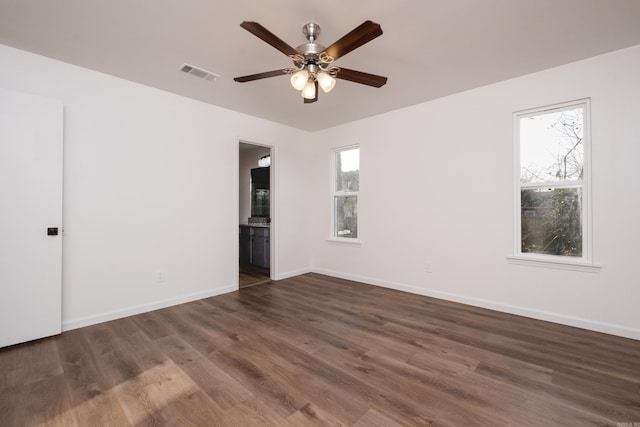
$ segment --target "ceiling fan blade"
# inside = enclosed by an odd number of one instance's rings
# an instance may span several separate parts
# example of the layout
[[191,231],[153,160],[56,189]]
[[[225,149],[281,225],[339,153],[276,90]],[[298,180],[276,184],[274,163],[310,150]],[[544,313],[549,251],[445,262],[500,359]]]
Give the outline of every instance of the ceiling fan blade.
[[261,79],[287,74],[285,70],[279,69],[281,70],[277,70],[259,73],[251,75],[243,76],[234,78],[234,81],[239,82],[247,82],[256,80]]
[[314,82],[315,88],[315,97],[312,99],[310,99],[304,98],[304,102],[305,104],[309,103],[313,103],[317,101],[318,99],[318,89],[319,89],[317,80]]
[[335,77],[341,79],[350,81],[378,88],[386,84],[387,80],[387,77],[380,76],[354,70],[344,68],[340,68],[340,69]]
[[243,21],[240,26],[254,35],[272,46],[286,55],[294,55],[298,54],[297,50],[292,47],[272,33],[260,24],[256,22],[247,21]]
[[357,48],[365,44],[383,34],[383,32],[379,24],[369,21],[365,21],[365,22],[328,47],[325,52],[336,60]]

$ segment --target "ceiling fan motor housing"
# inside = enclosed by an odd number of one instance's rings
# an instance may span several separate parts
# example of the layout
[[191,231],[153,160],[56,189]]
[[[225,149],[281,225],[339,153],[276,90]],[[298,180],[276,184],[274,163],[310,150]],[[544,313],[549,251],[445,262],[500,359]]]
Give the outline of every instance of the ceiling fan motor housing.
[[[326,47],[315,42],[321,31],[320,25],[311,22],[302,27],[303,33],[309,42],[298,46],[296,49],[304,59],[302,60],[296,60],[301,58],[299,57],[292,58],[298,67],[301,67],[305,65],[311,65],[315,66],[327,63],[321,55],[326,49]],[[311,72],[315,72],[317,70],[308,70]]]

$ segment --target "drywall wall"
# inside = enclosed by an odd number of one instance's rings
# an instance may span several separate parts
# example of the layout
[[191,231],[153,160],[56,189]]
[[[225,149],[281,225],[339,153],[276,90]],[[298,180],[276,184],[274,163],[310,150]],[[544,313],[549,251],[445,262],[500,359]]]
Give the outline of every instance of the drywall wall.
[[305,236],[306,218],[303,183],[290,177],[305,173],[308,154],[301,147],[309,137],[307,133],[33,54],[0,45],[0,87],[59,100],[64,104],[64,226],[63,249],[63,330],[229,291],[237,288],[238,238],[238,145],[240,139],[274,146],[279,160],[275,180],[279,223],[274,224],[274,268],[276,277],[285,277],[308,270],[310,259]]
[[[315,271],[408,291],[640,339],[640,318],[637,305],[640,300],[640,281],[636,266],[640,233],[637,167],[640,151],[637,122],[640,115],[640,46],[630,48],[425,103],[313,134],[316,155],[314,193],[318,195],[313,223],[327,225],[316,230],[313,237],[312,262]],[[595,262],[603,267],[598,274],[509,264],[506,257],[514,253],[513,111],[590,97],[592,110],[593,253]],[[330,217],[329,148],[357,143],[361,148],[361,174],[359,216],[360,247],[342,246],[328,242]],[[438,84],[427,79],[420,84]]]
[[[310,134],[0,45],[0,87],[60,100],[65,104],[63,284],[63,328],[68,329],[234,289],[237,282],[238,140],[274,146],[275,172],[274,277],[282,278],[312,270],[380,285],[640,339],[640,322],[636,305],[640,295],[634,264],[640,225],[636,218],[640,203],[634,164],[640,153],[635,123],[640,113],[637,74],[640,69],[640,46],[477,89],[317,133]],[[513,252],[513,111],[587,97],[592,98],[594,260],[603,266],[599,274],[510,265],[505,258]],[[330,217],[329,148],[356,143],[361,145],[360,247],[328,244]],[[158,283],[158,272],[164,273],[164,282]]]
[[239,223],[247,223],[248,219],[251,215],[251,169],[258,167],[258,161],[262,156],[270,154],[270,148],[255,146],[255,148],[240,150],[239,157]]

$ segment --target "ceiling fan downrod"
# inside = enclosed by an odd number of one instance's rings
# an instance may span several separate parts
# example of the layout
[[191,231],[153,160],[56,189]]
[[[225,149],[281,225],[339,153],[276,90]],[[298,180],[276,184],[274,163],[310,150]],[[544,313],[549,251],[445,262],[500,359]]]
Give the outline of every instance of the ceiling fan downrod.
[[302,29],[303,33],[309,42],[312,43],[317,39],[321,31],[321,27],[317,24],[313,22],[310,22],[305,25],[304,25]]

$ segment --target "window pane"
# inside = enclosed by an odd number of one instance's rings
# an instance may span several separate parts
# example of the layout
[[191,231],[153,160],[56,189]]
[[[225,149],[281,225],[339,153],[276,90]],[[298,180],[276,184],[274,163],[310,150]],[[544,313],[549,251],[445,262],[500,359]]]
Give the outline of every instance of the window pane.
[[582,192],[581,188],[550,188],[546,189],[521,189],[521,252],[526,253],[533,253],[580,257],[582,256],[582,219],[581,205]]
[[336,152],[336,192],[355,192],[359,191],[359,148]]
[[357,238],[357,196],[335,196],[334,204],[335,202],[335,237],[353,238]]
[[522,183],[549,182],[556,182],[570,180],[583,180],[583,153],[584,149],[583,136],[583,123],[584,107],[565,110],[519,118],[520,146],[520,179]]

